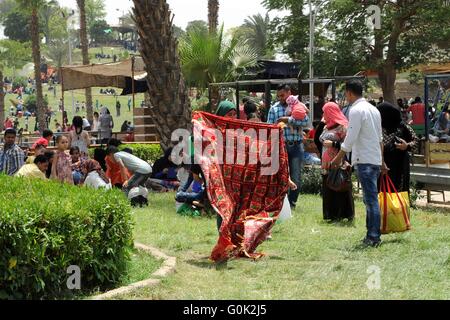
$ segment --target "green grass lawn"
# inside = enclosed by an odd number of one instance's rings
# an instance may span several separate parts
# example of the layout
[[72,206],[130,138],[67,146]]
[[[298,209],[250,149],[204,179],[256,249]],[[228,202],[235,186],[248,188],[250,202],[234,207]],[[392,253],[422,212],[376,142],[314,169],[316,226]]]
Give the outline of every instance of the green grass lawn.
[[[120,117],[117,117],[116,110],[116,98],[112,95],[99,94],[100,88],[92,88],[93,98],[93,105],[94,111],[100,112],[96,108],[96,100],[99,100],[99,105],[107,106],[113,117],[115,124],[113,131],[120,131],[121,124],[126,120],[133,122],[133,108],[131,104],[131,111],[128,110],[128,99],[133,96],[118,96],[117,99],[121,102]],[[79,113],[74,113],[72,109],[72,100],[74,103],[74,109],[76,101],[80,101],[80,109],[82,101],[85,101],[85,90],[73,90],[73,100],[72,99],[72,91],[67,91],[64,98],[65,108],[68,114],[69,124],[71,122],[74,115],[86,116],[86,110],[82,111],[81,108]],[[62,113],[58,111],[58,103],[61,96],[61,86],[57,85],[57,95],[54,97],[53,91],[48,91],[48,85],[44,83],[43,90],[44,95],[47,94],[49,102],[49,105],[56,114],[56,118],[52,117],[50,129],[55,130],[55,119],[60,123],[62,123]],[[7,94],[5,98],[5,115],[9,115],[9,111],[11,104],[10,99],[16,99],[16,95],[12,94]],[[138,108],[144,99],[144,94],[140,93],[135,95],[135,104]],[[29,117],[29,129],[33,131],[35,124],[35,117]],[[19,127],[24,127],[26,119],[22,118],[19,121]],[[116,92],[119,95],[123,90],[115,88]],[[24,95],[24,100],[26,99],[27,95]]]
[[[412,211],[412,232],[382,236],[383,242],[382,247],[363,249],[358,245],[365,234],[365,218],[363,203],[356,201],[356,225],[324,223],[321,216],[321,200],[319,196],[303,195],[292,219],[276,226],[273,231],[273,240],[264,242],[258,249],[266,253],[266,257],[256,261],[245,259],[232,260],[224,267],[218,269],[207,260],[217,239],[216,222],[213,218],[194,218],[178,216],[175,212],[173,194],[152,194],[149,208],[135,210],[135,237],[137,241],[160,248],[168,254],[177,257],[177,272],[162,281],[161,285],[155,288],[141,290],[121,297],[123,299],[450,299],[450,215],[440,212]],[[370,275],[367,270],[372,266],[380,267],[380,290],[369,290],[367,283]]]
[[123,277],[122,281],[122,285],[127,285],[150,278],[152,273],[154,273],[162,264],[162,260],[157,259],[148,253],[141,250],[134,249],[131,255],[131,261],[129,262],[127,274]]

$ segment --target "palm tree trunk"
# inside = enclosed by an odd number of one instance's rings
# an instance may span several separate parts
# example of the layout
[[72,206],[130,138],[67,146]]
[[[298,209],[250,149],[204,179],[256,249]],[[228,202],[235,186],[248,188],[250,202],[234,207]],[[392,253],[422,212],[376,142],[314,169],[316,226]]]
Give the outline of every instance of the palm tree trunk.
[[219,4],[219,0],[208,0],[208,19],[209,33],[211,34],[216,32],[218,27]]
[[0,131],[4,130],[3,126],[5,119],[5,104],[4,100],[5,96],[5,93],[3,89],[4,84],[3,79],[3,72],[0,67]]
[[146,66],[151,113],[155,122],[161,145],[164,150],[171,145],[171,133],[178,128],[191,129],[191,110],[188,92],[181,69],[177,48],[177,41],[173,33],[171,12],[165,0],[133,0],[135,6],[134,13],[140,44],[140,52]]
[[46,108],[45,108],[42,89],[42,85],[41,74],[40,70],[41,64],[40,46],[39,25],[38,10],[33,8],[31,19],[31,29],[32,49],[34,68],[36,87],[36,95],[37,113],[37,120],[39,124],[39,131],[42,132],[47,126],[45,119]]
[[[82,52],[83,64],[86,65],[90,63],[89,60],[88,44],[87,29],[86,17],[85,4],[85,0],[77,0],[78,5],[80,14],[80,40]],[[92,93],[92,89],[88,87],[85,91],[86,99],[86,104],[87,118],[90,123],[93,123],[93,112]]]

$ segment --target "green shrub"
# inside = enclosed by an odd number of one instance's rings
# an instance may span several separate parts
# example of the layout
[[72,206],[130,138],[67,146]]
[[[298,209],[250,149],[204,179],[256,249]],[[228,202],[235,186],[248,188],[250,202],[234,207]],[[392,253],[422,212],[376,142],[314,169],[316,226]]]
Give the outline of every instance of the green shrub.
[[321,194],[322,185],[322,181],[321,168],[319,167],[304,167],[301,177],[301,193],[310,194],[314,194],[316,195]]
[[145,160],[145,161],[153,163],[161,157],[163,156],[163,152],[159,144],[124,144],[119,147],[119,149],[123,150],[125,148],[129,148],[133,150],[133,154],[141,159]]
[[[24,103],[26,110],[32,113],[38,112],[37,111],[37,99],[36,95],[32,94],[34,95],[29,95],[26,99]],[[44,97],[44,107],[47,108],[48,106],[48,97]]]
[[[104,191],[66,185],[51,181],[31,180],[0,175],[0,185],[2,189],[0,196],[0,298],[17,299],[46,299],[70,297],[96,289],[104,290],[119,282],[125,272],[132,245],[132,234],[131,209],[128,202],[121,192],[116,190]],[[69,276],[66,269],[72,265],[79,266],[81,271],[81,292],[77,290],[72,291],[67,289],[67,280]]]
[[[153,163],[158,159],[163,156],[163,152],[159,144],[122,144],[119,148],[121,151],[125,148],[129,148],[133,150],[133,154],[138,157],[148,162]],[[94,154],[94,149],[90,149],[89,152],[90,157],[93,158]]]

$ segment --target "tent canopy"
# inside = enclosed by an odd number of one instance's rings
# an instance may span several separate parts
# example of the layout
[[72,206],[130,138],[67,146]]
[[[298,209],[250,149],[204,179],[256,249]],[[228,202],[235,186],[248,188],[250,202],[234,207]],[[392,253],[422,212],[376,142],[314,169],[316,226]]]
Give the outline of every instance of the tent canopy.
[[[106,87],[127,88],[127,77],[129,85],[133,76],[132,59],[125,60],[115,63],[98,64],[70,66],[61,67],[62,85],[62,90],[64,91],[82,89],[93,87]],[[145,66],[141,57],[135,57],[134,70],[134,80],[137,81],[145,79],[146,75]]]

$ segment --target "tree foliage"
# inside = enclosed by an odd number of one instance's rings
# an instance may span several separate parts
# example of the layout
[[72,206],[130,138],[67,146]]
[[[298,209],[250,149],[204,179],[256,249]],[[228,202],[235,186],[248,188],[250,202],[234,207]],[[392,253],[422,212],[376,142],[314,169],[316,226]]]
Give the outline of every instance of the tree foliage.
[[200,88],[206,88],[210,82],[222,82],[236,80],[248,69],[256,66],[258,55],[255,49],[250,46],[236,37],[229,39],[224,39],[223,26],[215,33],[206,35],[200,30],[195,30],[187,34],[187,36],[180,41],[179,48],[183,74],[190,85]]
[[[449,34],[450,6],[445,6],[443,0],[399,0],[395,1],[381,0],[326,0],[322,1],[313,1],[314,7],[320,9],[316,13],[315,46],[315,75],[325,76],[346,75],[365,69],[374,69],[378,71],[381,84],[388,101],[395,100],[393,89],[395,81],[395,72],[434,59],[449,59],[448,51],[444,51],[450,41]],[[291,14],[286,17],[274,19],[271,25],[271,43],[293,58],[306,62],[301,65],[305,72],[308,60],[309,22],[309,13],[306,6],[306,1],[288,0],[263,0],[264,5],[270,10],[290,10]],[[381,30],[373,29],[367,22],[369,16],[368,9],[369,5],[378,5],[381,10]]]
[[98,44],[105,44],[113,39],[112,34],[108,31],[110,28],[109,24],[104,20],[99,20],[94,22],[91,26],[89,30],[90,32],[91,40]]
[[87,29],[90,30],[97,21],[104,20],[106,19],[106,12],[105,1],[103,0],[85,0],[85,6],[87,25]]
[[271,47],[269,40],[270,18],[268,14],[264,16],[259,14],[250,16],[245,19],[244,24],[239,27],[234,29],[233,33],[238,37],[245,41],[258,52],[259,57],[268,59],[272,59],[274,56],[274,52]]

